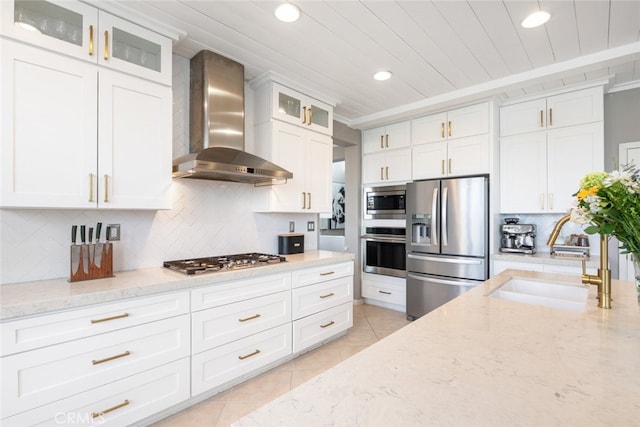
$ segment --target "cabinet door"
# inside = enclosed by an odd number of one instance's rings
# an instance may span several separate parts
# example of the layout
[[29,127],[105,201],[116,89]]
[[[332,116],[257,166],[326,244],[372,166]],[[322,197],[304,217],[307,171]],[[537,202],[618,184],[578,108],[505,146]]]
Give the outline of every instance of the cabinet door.
[[412,173],[411,172],[411,148],[405,148],[407,149],[392,150],[386,151],[386,156],[385,177],[386,181],[407,181],[411,180]]
[[411,125],[409,121],[386,125],[386,131],[384,144],[386,149],[394,149],[398,148],[409,147],[411,143]]
[[304,95],[298,92],[276,83],[273,83],[272,90],[272,112],[273,118],[281,120],[298,126],[302,125],[303,119]]
[[482,103],[479,104],[448,111],[447,132],[449,139],[454,138],[459,138],[489,133],[489,103]]
[[412,148],[412,175],[414,180],[434,178],[438,178],[446,176],[447,154],[447,141],[436,142],[418,145]]
[[451,140],[448,143],[448,164],[447,166],[449,175],[466,175],[480,173],[489,173],[489,138],[488,134],[484,134]]
[[561,94],[547,98],[547,115],[548,129],[589,123],[603,120],[603,90],[601,86],[593,88]]
[[506,136],[513,135],[542,130],[546,129],[546,100],[543,98],[506,106],[500,108],[500,136]]
[[411,121],[411,140],[413,145],[442,141],[447,139],[447,112],[441,113],[415,119]]
[[1,149],[2,198],[0,206],[78,208],[95,207],[95,194],[92,185],[96,177],[97,77],[94,65],[8,40],[0,40],[2,50],[1,103],[2,136]]
[[328,213],[332,211],[332,173],[333,147],[331,137],[313,132],[308,132],[305,145],[306,147],[306,165],[305,169],[306,175],[306,189],[308,199],[306,205],[308,211],[320,213]]
[[547,165],[548,171],[548,194],[547,211],[552,212],[565,213],[574,203],[574,195],[579,188],[580,181],[587,173],[603,170],[604,164],[604,156],[603,127],[602,123],[595,123],[586,125],[563,128],[548,132],[548,141],[547,145],[548,155]]
[[362,135],[363,145],[363,154],[379,152],[384,149],[384,143],[385,127],[376,128],[363,131]]
[[381,153],[367,154],[362,156],[362,162],[363,184],[370,184],[384,182],[384,170],[386,162],[386,153],[382,152]]
[[108,70],[100,70],[100,108],[98,185],[99,206],[105,208],[170,209],[171,163],[171,143],[172,109],[171,89],[165,86]]
[[95,63],[97,59],[97,34],[98,10],[79,1],[55,1],[7,0],[0,2],[1,19],[0,32],[4,35],[44,48]]
[[533,213],[546,212],[546,179],[547,175],[546,152],[546,132],[541,132],[501,138],[500,145],[500,212],[505,213]]
[[170,86],[171,82],[171,43],[170,39],[109,14],[101,11],[99,15],[100,30],[98,64]]
[[312,98],[306,97],[306,113],[307,115],[305,124],[310,128],[308,129],[332,136],[333,134],[333,108],[329,105]]

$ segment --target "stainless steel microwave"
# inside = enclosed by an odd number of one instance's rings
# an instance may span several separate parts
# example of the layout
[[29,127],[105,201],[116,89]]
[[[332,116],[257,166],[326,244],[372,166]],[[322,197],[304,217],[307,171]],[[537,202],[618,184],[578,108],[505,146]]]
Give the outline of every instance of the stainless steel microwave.
[[364,219],[405,219],[406,209],[405,211],[406,201],[406,185],[396,185],[398,186],[374,187],[364,188]]

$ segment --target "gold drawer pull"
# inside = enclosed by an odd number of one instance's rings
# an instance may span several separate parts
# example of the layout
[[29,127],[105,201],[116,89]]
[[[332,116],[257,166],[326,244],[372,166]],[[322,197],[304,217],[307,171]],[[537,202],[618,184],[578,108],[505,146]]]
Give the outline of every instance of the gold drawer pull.
[[129,351],[125,351],[125,352],[120,354],[108,357],[103,359],[97,360],[92,360],[92,364],[95,365],[110,361],[127,356],[131,354]]
[[390,295],[391,295],[391,292],[379,290],[378,292],[383,294]]
[[333,293],[328,293],[330,294],[322,295],[319,297],[322,299],[326,298],[336,295]]
[[448,123],[448,136],[451,137],[452,135],[452,123],[450,120]]
[[255,314],[255,315],[245,318],[238,319],[239,322],[243,322],[255,319],[261,317],[261,315],[259,314]]
[[543,110],[540,110],[540,127],[544,127],[543,114],[544,113]]
[[549,126],[553,126],[553,117],[552,108],[549,108]]
[[129,405],[130,401],[128,400],[124,400],[123,402],[119,404],[100,412],[93,412],[92,414],[92,418],[97,418],[103,415],[123,407]]
[[257,349],[255,351],[251,353],[244,356],[239,356],[237,357],[241,360],[243,360],[245,359],[256,355],[260,353],[260,351],[261,350]]
[[128,313],[125,313],[118,315],[104,318],[100,319],[92,319],[91,322],[93,324],[109,321],[119,319],[128,317],[129,315]]
[[445,124],[443,121],[441,124],[441,137],[444,138],[445,138]]
[[334,321],[330,321],[330,322],[324,325],[320,325],[321,328],[325,328],[335,324],[335,322]]
[[90,25],[89,28],[89,55],[92,56],[94,51],[94,42],[93,25]]
[[320,273],[321,276],[325,276],[335,274],[335,272],[334,271],[330,271],[328,272]]

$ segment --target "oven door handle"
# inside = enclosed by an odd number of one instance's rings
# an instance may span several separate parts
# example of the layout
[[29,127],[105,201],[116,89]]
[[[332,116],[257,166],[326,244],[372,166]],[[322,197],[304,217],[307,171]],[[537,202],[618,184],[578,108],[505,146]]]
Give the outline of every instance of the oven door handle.
[[445,263],[461,264],[478,265],[483,263],[484,259],[468,259],[446,258],[426,256],[409,253],[406,258],[413,259],[423,261],[427,261]]
[[382,236],[380,237],[364,236],[364,235],[360,237],[362,240],[372,242],[380,242],[401,243],[406,243],[406,239],[405,238],[397,239],[399,238],[390,237],[386,237]]

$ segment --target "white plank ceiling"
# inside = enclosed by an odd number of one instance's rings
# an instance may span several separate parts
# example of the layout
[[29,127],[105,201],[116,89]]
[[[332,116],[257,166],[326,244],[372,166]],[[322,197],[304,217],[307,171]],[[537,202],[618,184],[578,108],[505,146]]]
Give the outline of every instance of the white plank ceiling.
[[[287,24],[275,20],[273,11],[280,1],[257,1],[155,0],[139,1],[115,0],[126,8],[183,32],[184,36],[174,44],[174,53],[189,58],[202,49],[211,50],[244,64],[246,80],[268,72],[277,73],[302,88],[324,96],[335,103],[335,118],[355,128],[364,128],[393,119],[404,118],[491,96],[509,100],[542,91],[609,77],[610,87],[640,83],[640,0],[506,0],[360,1],[350,0],[334,1],[290,0],[303,11],[298,22]],[[540,9],[550,12],[551,18],[545,26],[526,30],[519,25],[526,15]],[[383,82],[374,81],[370,76],[381,69],[392,70],[393,79]]]

